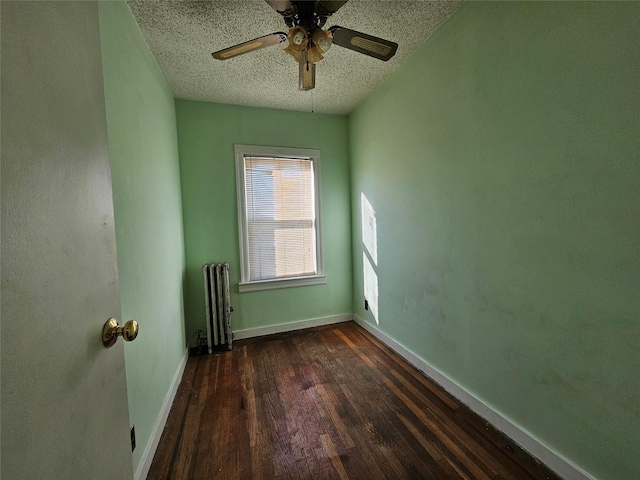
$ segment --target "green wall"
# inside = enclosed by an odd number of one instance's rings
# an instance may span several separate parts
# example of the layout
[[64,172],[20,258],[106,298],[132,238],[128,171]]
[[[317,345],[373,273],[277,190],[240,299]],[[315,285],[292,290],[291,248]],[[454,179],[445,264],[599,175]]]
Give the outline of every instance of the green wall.
[[[234,330],[243,330],[335,315],[352,313],[351,242],[347,118],[340,116],[272,110],[181,100],[176,100],[182,191],[187,282],[185,306],[188,338],[192,337],[196,329],[206,330],[204,319],[204,299],[201,268],[206,262],[230,262],[231,300],[234,310],[232,319]],[[321,153],[322,206],[324,259],[327,284],[238,294],[237,286],[240,276],[234,148],[234,144],[279,146],[320,149]]]
[[134,318],[140,323],[140,333],[135,341],[125,345],[126,373],[131,423],[136,427],[137,447],[133,454],[134,468],[139,472],[142,456],[149,443],[173,378],[185,354],[183,302],[184,251],[175,108],[173,96],[125,2],[99,2],[106,108],[116,227],[117,250],[123,320]]
[[640,368],[638,314],[640,303],[640,61],[640,3],[594,2],[468,2],[349,118],[353,222],[354,312],[376,326],[371,314],[363,309],[362,250],[359,194],[364,193],[376,211],[378,236],[379,328],[536,438],[598,478],[616,480],[640,478]]

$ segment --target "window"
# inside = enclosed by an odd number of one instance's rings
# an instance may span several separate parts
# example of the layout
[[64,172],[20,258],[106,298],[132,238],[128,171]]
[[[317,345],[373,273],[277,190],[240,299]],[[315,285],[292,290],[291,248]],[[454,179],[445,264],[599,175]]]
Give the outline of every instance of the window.
[[320,219],[320,152],[316,150],[235,145],[241,264],[242,262],[240,292],[327,283],[323,270]]

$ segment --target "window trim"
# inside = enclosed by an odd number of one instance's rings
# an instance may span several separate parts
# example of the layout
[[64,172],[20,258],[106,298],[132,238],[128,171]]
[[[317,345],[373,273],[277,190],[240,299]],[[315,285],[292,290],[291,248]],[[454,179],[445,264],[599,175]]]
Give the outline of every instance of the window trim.
[[[236,186],[237,198],[241,280],[238,286],[240,293],[254,291],[322,284],[326,284],[326,276],[324,272],[324,265],[322,235],[322,215],[320,157],[320,151],[316,149],[310,149],[245,145],[234,145],[236,169]],[[258,156],[309,159],[313,162],[315,199],[316,265],[316,274],[294,277],[249,281],[248,240],[245,189],[245,156]]]

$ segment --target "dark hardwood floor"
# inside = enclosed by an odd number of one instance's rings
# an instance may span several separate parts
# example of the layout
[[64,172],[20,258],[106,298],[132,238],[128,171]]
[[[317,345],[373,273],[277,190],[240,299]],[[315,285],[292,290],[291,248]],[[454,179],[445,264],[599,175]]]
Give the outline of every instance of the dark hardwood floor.
[[459,479],[554,479],[558,478],[394,353],[353,321],[284,334],[235,342],[233,350],[216,354],[190,357],[148,476],[150,480],[171,479]]

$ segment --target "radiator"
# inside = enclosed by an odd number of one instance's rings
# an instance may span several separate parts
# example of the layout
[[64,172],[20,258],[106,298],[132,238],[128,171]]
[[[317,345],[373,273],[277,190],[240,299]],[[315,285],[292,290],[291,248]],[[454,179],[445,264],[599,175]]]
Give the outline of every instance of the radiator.
[[229,263],[215,263],[213,264],[205,264],[202,268],[204,280],[205,302],[208,352],[212,354],[214,346],[222,345],[226,344],[229,350],[231,350],[233,336],[231,328],[231,312],[233,312],[233,308],[230,304],[229,281]]

